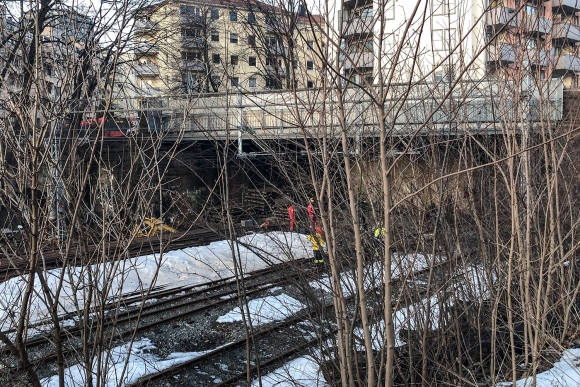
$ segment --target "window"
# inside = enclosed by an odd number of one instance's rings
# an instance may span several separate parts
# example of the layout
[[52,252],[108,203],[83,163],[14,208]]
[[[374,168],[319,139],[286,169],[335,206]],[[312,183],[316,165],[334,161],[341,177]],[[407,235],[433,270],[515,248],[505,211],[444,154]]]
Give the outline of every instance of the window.
[[212,9],[211,12],[211,19],[214,20],[218,20],[219,18],[219,10],[217,9]]
[[231,86],[233,87],[237,87],[239,83],[239,78],[237,77],[232,77],[231,80]]
[[523,9],[526,14],[530,16],[534,16],[536,15],[538,10],[536,6],[528,4],[527,4],[523,6]]
[[237,12],[235,11],[230,11],[230,21],[235,22],[238,20]]
[[[361,18],[372,18],[374,13],[373,11],[373,7],[369,7],[362,9],[360,13]],[[393,4],[390,9],[387,10],[387,13],[392,11],[393,13],[393,19],[394,17],[394,5],[392,1],[391,4]]]
[[221,84],[221,78],[218,76],[212,76],[211,78],[211,82],[217,87],[219,87]]
[[372,39],[368,40],[367,40],[364,45],[364,51],[368,52],[372,52],[373,51],[374,43]]
[[279,89],[281,88],[281,84],[280,83],[277,79],[270,77],[265,78],[266,88],[271,89]]
[[266,45],[273,47],[276,47],[277,43],[276,37],[271,36],[267,36],[265,37]]
[[249,56],[248,61],[249,66],[255,67],[256,65],[256,57],[250,57]]
[[255,42],[255,36],[253,35],[248,35],[248,45],[251,47],[255,47],[256,43]]
[[265,61],[266,66],[271,66],[272,64],[272,59],[269,57],[267,57]]
[[256,78],[254,77],[250,78],[249,79],[249,88],[255,88],[256,86]]
[[303,4],[299,4],[298,9],[298,13],[300,17],[305,17],[306,15],[306,10]]
[[297,69],[298,67],[298,62],[297,60],[293,60],[293,69]]
[[312,50],[313,48],[313,44],[315,43],[311,40],[310,40],[308,41],[307,42],[307,46],[308,50]]
[[180,13],[181,15],[194,16],[200,16],[201,14],[201,9],[198,7],[182,5],[180,7]]
[[231,58],[231,65],[238,65],[239,59],[237,55],[232,55]]
[[215,64],[219,64],[221,62],[220,57],[220,55],[218,54],[213,54],[213,63]]
[[313,62],[311,61],[307,61],[307,70],[313,70]]
[[451,14],[455,13],[456,5],[456,0],[435,0],[433,3],[433,14],[436,15],[444,15]]
[[230,33],[230,43],[234,44],[238,44],[238,35],[235,33]]
[[455,29],[446,29],[442,30],[433,30],[433,50],[438,51],[446,50],[450,48],[455,40]]
[[256,19],[254,14],[250,12],[251,13],[248,13],[247,19],[248,23],[253,24],[256,22]]
[[218,42],[219,42],[219,32],[217,31],[212,31],[211,34],[211,41]]
[[313,82],[311,81],[307,81],[307,88],[313,88]]

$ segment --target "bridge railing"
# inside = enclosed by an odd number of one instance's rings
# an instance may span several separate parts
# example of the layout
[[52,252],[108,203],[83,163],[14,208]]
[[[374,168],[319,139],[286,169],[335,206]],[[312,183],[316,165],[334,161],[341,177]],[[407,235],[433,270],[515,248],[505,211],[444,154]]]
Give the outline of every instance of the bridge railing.
[[[369,96],[369,90],[352,88],[345,91],[342,96],[347,128],[339,128],[337,94],[331,91],[324,97],[320,90],[302,90],[297,92],[243,93],[215,94],[195,97],[173,96],[160,96],[122,101],[116,101],[115,105],[121,107],[117,113],[122,114],[131,111],[140,118],[141,130],[153,130],[164,133],[171,139],[192,139],[237,137],[239,130],[267,138],[302,136],[302,130],[307,131],[307,135],[315,136],[321,129],[327,131],[344,129],[353,133],[372,136],[378,134],[379,115],[375,105]],[[557,121],[562,119],[563,87],[559,80],[553,80],[538,87],[531,81],[518,85],[504,81],[492,81],[458,84],[451,88],[449,84],[424,84],[411,88],[401,85],[394,86],[384,106],[386,127],[392,135],[406,135],[418,130],[435,133],[464,131],[471,132],[496,130],[506,125],[533,127],[535,123],[546,121]]]

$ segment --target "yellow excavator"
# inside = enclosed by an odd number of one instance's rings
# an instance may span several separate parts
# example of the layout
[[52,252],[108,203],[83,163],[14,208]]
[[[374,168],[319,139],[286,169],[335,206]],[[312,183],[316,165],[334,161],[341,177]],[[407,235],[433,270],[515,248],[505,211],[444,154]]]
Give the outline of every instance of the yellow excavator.
[[136,237],[146,237],[154,235],[158,233],[162,230],[165,232],[174,233],[178,232],[178,230],[170,226],[163,223],[160,219],[154,218],[144,218],[142,222],[136,225],[133,232]]

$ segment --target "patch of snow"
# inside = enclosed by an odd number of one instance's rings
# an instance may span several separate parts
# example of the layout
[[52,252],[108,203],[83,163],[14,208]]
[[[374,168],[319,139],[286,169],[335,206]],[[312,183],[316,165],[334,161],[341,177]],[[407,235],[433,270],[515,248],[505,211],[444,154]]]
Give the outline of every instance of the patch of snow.
[[[269,296],[252,300],[248,302],[249,311],[252,324],[259,325],[265,324],[276,321],[281,321],[305,308],[305,305],[293,298],[285,294],[281,294],[277,296]],[[242,321],[242,317],[239,306],[222,316],[217,319],[217,323],[224,323]]]
[[[49,289],[56,289],[62,276],[64,285],[58,298],[59,306],[59,314],[76,311],[75,303],[82,309],[89,290],[92,286],[94,296],[100,293],[108,284],[112,285],[107,296],[111,298],[120,296],[127,293],[143,291],[153,286],[179,287],[198,284],[234,275],[234,261],[229,241],[218,241],[208,245],[170,251],[161,256],[150,255],[85,267],[71,267],[49,270],[44,275]],[[271,232],[242,236],[239,241],[247,246],[239,246],[240,255],[238,259],[246,272],[258,270],[280,262],[312,256],[311,247],[305,236],[297,233]],[[0,283],[0,330],[5,331],[15,328],[19,317],[20,309],[14,306],[20,305],[27,281],[22,277],[17,277]],[[47,319],[49,306],[46,295],[40,285],[40,281],[36,277],[35,287],[30,306],[30,324]],[[89,271],[93,280],[89,281]],[[154,282],[156,271],[158,275]]]
[[[133,342],[132,346],[128,344],[113,348],[108,352],[102,353],[101,357],[104,364],[101,368],[101,372],[105,379],[101,381],[101,385],[107,387],[121,387],[133,383],[143,376],[158,372],[165,369],[203,355],[210,351],[198,352],[173,353],[162,359],[150,353],[155,347],[148,338]],[[78,387],[86,385],[86,371],[83,365],[79,364],[65,369],[65,378],[64,383],[65,387]],[[40,381],[43,387],[58,387],[59,383],[58,374]],[[97,370],[93,370],[92,374],[93,381],[93,385],[96,385],[96,380],[94,376]],[[120,378],[125,366],[124,377]]]
[[[580,349],[569,349],[564,351],[560,360],[554,364],[553,368],[544,372],[540,373],[536,375],[536,387],[557,387],[580,386]],[[531,387],[533,384],[533,377],[529,377],[517,381],[515,387]],[[513,382],[502,382],[495,385],[498,387],[509,387],[513,386]]]
[[[261,377],[261,383],[262,387],[329,387],[323,376],[316,361],[308,355],[294,360],[275,370]],[[260,385],[257,380],[252,383],[251,387],[256,387]]]

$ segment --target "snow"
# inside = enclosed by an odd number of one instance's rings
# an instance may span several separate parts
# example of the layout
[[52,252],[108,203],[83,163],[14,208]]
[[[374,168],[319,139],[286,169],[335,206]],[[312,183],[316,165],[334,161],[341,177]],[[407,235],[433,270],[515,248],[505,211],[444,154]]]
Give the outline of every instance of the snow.
[[[106,370],[105,380],[100,382],[103,387],[121,387],[133,383],[141,377],[152,373],[156,373],[175,365],[185,362],[203,355],[210,351],[198,352],[173,353],[163,359],[149,352],[157,348],[146,338],[139,341],[135,341],[132,345],[126,344],[114,348],[107,353],[101,353],[102,360],[106,362],[106,366],[101,367],[101,370]],[[83,365],[75,365],[65,369],[65,378],[64,383],[65,387],[80,387],[86,385],[86,376]],[[41,380],[42,387],[59,387],[58,375],[54,376]],[[124,376],[121,382],[118,381],[124,371]],[[96,385],[96,380],[93,376],[93,385]],[[98,370],[95,369],[93,374]]]
[[[406,254],[405,255],[394,253],[391,264],[392,279],[395,280],[403,276],[407,276],[413,273],[427,268],[445,258],[440,256],[425,255],[420,253]],[[371,289],[383,281],[384,277],[383,262],[374,262],[365,266],[365,271],[363,276],[365,289]],[[342,272],[340,275],[340,280],[343,293],[346,297],[356,294],[356,272]],[[326,275],[310,282],[308,286],[328,293],[332,293],[331,276]]]
[[[261,378],[261,387],[327,387],[328,385],[324,379],[317,363],[312,357],[306,356],[291,361]],[[257,380],[252,383],[252,387],[256,387],[260,385]]]
[[[86,293],[89,284],[102,290],[107,283],[111,285],[108,294],[110,298],[133,292],[145,291],[152,286],[180,287],[198,284],[234,275],[234,263],[230,241],[218,241],[208,245],[170,251],[161,256],[150,255],[85,267],[70,267],[50,270],[45,273],[46,281],[53,294],[62,276],[64,280],[62,290],[58,299],[60,314],[76,310],[75,304],[82,308],[85,302]],[[265,268],[272,264],[312,256],[311,248],[306,236],[298,233],[270,232],[250,235],[239,238],[239,258],[245,273]],[[26,284],[26,278],[16,277],[0,284],[0,330],[5,331],[15,328],[19,315],[19,309],[14,305],[20,305]],[[35,278],[35,289],[30,308],[30,324],[46,319],[48,307],[46,296],[40,285],[40,281]],[[89,271],[94,279],[89,281]]]
[[[536,387],[555,387],[576,386],[580,386],[580,349],[569,349],[564,351],[560,360],[554,364],[553,368],[547,371],[537,374],[536,379]],[[533,377],[529,377],[517,381],[515,387],[531,387],[533,384]],[[495,385],[498,387],[509,387],[513,386],[513,382],[502,382]]]
[[[248,307],[252,324],[259,325],[270,323],[276,321],[281,321],[305,308],[305,305],[293,298],[285,294],[281,294],[276,296],[269,296],[252,300],[248,302]],[[240,312],[240,307],[236,308],[217,319],[217,323],[227,323],[231,322],[242,321],[242,316]]]

